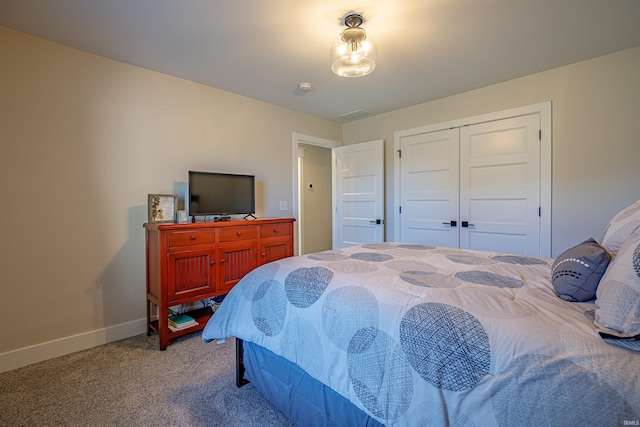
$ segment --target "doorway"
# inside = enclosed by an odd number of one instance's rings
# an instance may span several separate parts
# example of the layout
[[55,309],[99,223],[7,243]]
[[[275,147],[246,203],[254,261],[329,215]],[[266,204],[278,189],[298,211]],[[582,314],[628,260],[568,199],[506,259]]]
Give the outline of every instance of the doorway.
[[[294,174],[293,203],[295,223],[295,247],[294,254],[298,255],[363,243],[384,242],[385,229],[384,210],[384,142],[380,140],[342,146],[342,143],[293,133]],[[316,210],[320,211],[324,217],[319,222]],[[321,236],[318,242],[308,240]],[[330,239],[327,247],[326,237]],[[331,224],[326,230],[326,223]]]
[[331,162],[332,156],[331,149],[324,147],[306,144],[298,144],[298,164],[299,178],[298,182],[299,208],[299,224],[300,234],[299,238],[300,254],[305,254],[332,249],[332,175]]
[[[294,186],[292,207],[296,221],[294,227],[294,255],[301,255],[315,251],[331,249],[332,223],[332,205],[331,194],[332,190],[331,161],[331,153],[333,148],[343,146],[340,142],[301,134],[293,132],[293,157],[295,161],[293,181]],[[312,201],[311,205],[321,204],[324,199],[320,194],[325,188],[329,188],[328,215],[328,227],[322,223],[314,222],[314,213],[305,208],[306,202],[302,202],[307,195]],[[310,169],[314,170],[320,166],[315,165],[328,155],[329,160],[325,167],[329,174],[328,181],[324,174],[316,173],[306,174],[305,169],[307,164],[315,163]],[[329,238],[328,246],[324,247],[324,240],[320,243],[311,241],[315,235],[321,234]],[[309,235],[304,232],[310,228]],[[308,184],[312,184],[313,188],[309,189]],[[317,159],[310,159],[317,155]]]

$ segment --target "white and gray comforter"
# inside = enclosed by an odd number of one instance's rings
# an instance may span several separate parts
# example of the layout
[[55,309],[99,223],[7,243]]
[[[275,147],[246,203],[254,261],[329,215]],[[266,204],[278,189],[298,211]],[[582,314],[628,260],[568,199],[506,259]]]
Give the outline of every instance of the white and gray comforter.
[[594,303],[569,303],[557,297],[550,282],[551,259],[399,243],[379,243],[283,259],[253,270],[230,293],[203,331],[203,340],[210,341],[235,336],[258,344],[300,366],[313,377],[328,386],[386,425],[449,425],[464,426],[582,425],[605,426],[637,425],[640,418],[640,354],[605,343],[594,330]]

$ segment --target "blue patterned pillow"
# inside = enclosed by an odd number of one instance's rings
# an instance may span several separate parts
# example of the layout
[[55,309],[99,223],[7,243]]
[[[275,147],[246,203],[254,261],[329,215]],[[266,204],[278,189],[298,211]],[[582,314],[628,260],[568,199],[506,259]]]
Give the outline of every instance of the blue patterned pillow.
[[565,251],[556,258],[552,266],[551,275],[552,283],[558,296],[566,301],[577,302],[588,301],[596,297],[596,290],[601,279],[606,270],[611,258],[608,252],[592,238],[591,238]]
[[606,272],[597,291],[595,318],[595,325],[600,333],[622,338],[640,338],[640,226],[635,229],[622,246]]

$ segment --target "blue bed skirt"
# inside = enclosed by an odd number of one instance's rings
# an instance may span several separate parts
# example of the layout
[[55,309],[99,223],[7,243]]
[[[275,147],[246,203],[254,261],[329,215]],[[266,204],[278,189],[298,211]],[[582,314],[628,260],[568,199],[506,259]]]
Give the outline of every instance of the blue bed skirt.
[[372,427],[383,426],[378,421],[372,418],[345,398],[310,376],[298,366],[258,345],[244,341],[244,358],[245,375],[252,385],[264,395],[271,403],[285,414],[298,426],[361,426]]

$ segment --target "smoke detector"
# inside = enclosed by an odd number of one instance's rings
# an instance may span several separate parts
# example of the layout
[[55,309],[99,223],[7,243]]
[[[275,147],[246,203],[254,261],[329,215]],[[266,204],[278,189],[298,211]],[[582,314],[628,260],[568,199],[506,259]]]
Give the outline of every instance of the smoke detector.
[[302,92],[305,93],[311,91],[313,88],[312,84],[307,82],[302,82],[298,84],[297,89]]

